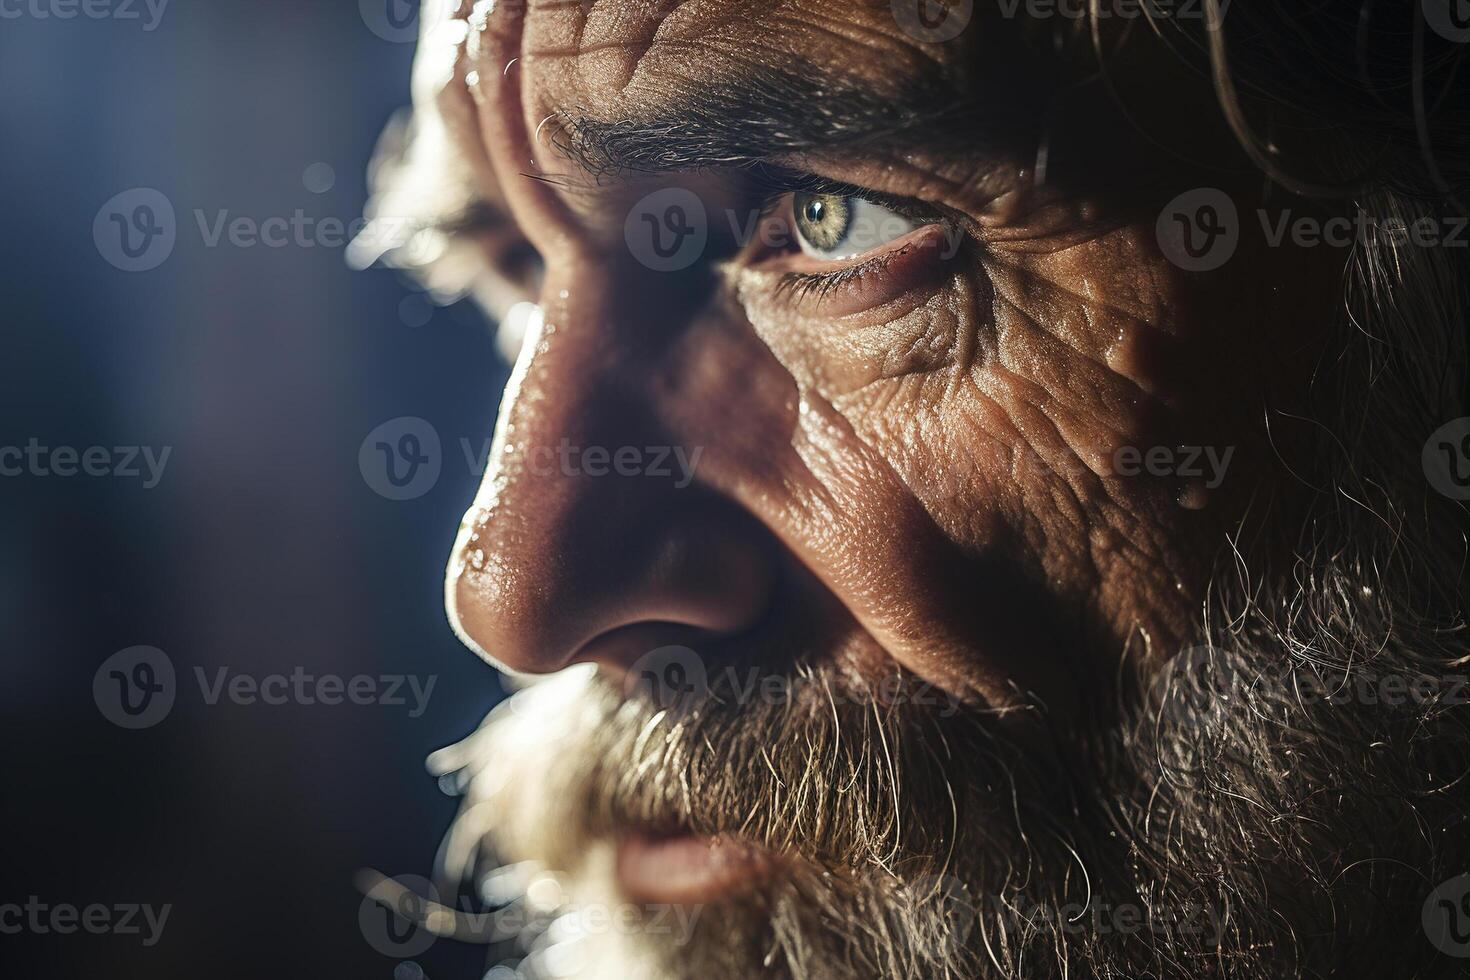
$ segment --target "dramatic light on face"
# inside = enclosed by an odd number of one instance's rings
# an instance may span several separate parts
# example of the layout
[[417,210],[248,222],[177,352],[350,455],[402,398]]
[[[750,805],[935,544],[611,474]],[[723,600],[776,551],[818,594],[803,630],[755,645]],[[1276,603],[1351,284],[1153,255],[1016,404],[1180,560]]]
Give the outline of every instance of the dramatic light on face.
[[[481,493],[462,525],[445,586],[452,621],[474,650],[535,682],[437,765],[465,773],[470,797],[454,854],[483,839],[529,884],[551,877],[567,913],[634,901],[641,927],[580,938],[579,976],[1189,976],[1215,962],[1241,978],[1383,958],[1340,929],[1361,919],[1380,937],[1418,930],[1419,882],[1359,879],[1352,862],[1393,859],[1432,877],[1451,850],[1402,837],[1408,815],[1448,812],[1464,724],[1442,697],[1382,709],[1325,696],[1324,669],[1445,673],[1444,624],[1405,614],[1411,589],[1390,563],[1388,524],[1321,516],[1308,471],[1339,478],[1318,433],[1291,428],[1341,320],[1348,249],[1270,238],[1259,224],[1218,221],[1276,206],[1219,110],[1219,95],[1153,37],[1120,38],[1104,85],[1089,51],[1052,43],[1051,24],[984,11],[947,39],[881,5],[699,2],[653,11],[637,4],[486,4],[445,14],[459,30],[427,30],[418,109],[439,153],[420,152],[389,196],[426,182],[448,203],[436,217],[484,267],[464,283],[501,319],[500,348],[514,360]],[[1230,153],[1227,173],[1161,150],[1151,133],[1168,130],[1183,148]],[[701,909],[677,942],[651,926],[655,906]]]

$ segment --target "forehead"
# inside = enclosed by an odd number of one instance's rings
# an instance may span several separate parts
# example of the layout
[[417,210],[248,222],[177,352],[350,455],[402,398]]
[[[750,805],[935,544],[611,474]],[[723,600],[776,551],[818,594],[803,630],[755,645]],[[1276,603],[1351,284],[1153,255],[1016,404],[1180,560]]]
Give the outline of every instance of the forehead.
[[959,56],[971,24],[949,45],[926,44],[902,28],[891,3],[868,0],[690,0],[680,3],[649,3],[642,0],[549,0],[528,2],[522,57],[536,68],[538,80],[588,113],[607,118],[650,113],[675,104],[682,88],[714,81],[735,80],[761,68],[804,69],[815,76],[864,80],[881,87],[941,66],[961,67],[966,60]]

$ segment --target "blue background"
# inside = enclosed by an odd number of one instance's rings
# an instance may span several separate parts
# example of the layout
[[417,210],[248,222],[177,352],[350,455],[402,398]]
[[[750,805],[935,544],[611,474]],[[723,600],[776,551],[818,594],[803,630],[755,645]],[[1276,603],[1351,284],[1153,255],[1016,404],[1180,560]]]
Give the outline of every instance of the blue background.
[[[354,220],[365,200],[365,166],[384,122],[406,103],[413,46],[377,37],[354,1],[173,0],[151,33],[141,20],[35,17],[32,0],[3,0],[0,24],[0,246],[5,318],[0,373],[0,445],[173,447],[160,485],[116,477],[0,476],[0,690],[4,720],[0,902],[172,904],[160,943],[145,949],[137,936],[0,936],[0,960],[54,977],[392,977],[397,962],[374,951],[359,932],[356,869],[425,874],[456,805],[423,769],[425,754],[468,733],[502,690],[495,672],[462,649],[446,627],[441,600],[442,567],[477,480],[458,448],[488,436],[504,377],[487,324],[463,303],[422,318],[428,302],[392,271],[351,272],[339,247],[206,247],[193,214]],[[406,707],[204,704],[192,671],[241,673],[410,674],[438,678],[427,712],[413,720]],[[178,701],[164,722],[140,732],[112,726],[92,702],[93,673],[111,653],[140,643],[164,649],[178,671]],[[358,468],[358,446],[373,427],[402,414],[428,418],[444,439],[443,475],[427,495],[396,503],[373,492]],[[93,220],[111,196],[134,187],[158,188],[176,208],[178,239],[170,258],[151,272],[122,272],[105,261],[93,239]],[[478,976],[483,953],[440,943],[418,960],[430,976]],[[331,190],[312,194],[302,172],[322,161],[336,172]]]

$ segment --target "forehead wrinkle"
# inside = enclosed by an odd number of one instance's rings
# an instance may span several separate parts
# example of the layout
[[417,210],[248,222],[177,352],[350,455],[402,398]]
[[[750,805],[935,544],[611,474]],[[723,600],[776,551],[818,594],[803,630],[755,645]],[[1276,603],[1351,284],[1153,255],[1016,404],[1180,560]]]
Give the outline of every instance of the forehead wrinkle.
[[631,84],[638,66],[654,45],[656,36],[685,9],[704,5],[696,0],[677,0],[673,3],[653,4],[624,0],[522,0],[532,4],[524,48],[527,60],[558,63],[559,82],[601,99],[615,99]]

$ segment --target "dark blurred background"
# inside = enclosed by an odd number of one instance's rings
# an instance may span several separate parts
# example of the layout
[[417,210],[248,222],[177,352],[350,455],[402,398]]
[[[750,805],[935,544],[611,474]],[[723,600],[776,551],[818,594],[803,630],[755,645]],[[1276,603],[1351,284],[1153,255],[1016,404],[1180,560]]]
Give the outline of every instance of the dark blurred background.
[[[504,376],[487,324],[465,304],[437,309],[393,271],[349,271],[340,242],[208,244],[218,217],[350,222],[361,213],[370,150],[389,117],[407,104],[413,10],[401,0],[216,0],[148,6],[145,0],[0,0],[0,186],[6,346],[0,360],[0,447],[105,447],[116,470],[127,446],[169,454],[156,487],[140,452],[137,475],[56,475],[78,460],[44,454],[45,475],[15,454],[0,458],[0,595],[4,624],[1,904],[172,906],[160,936],[37,930],[0,915],[0,956],[8,975],[55,977],[479,977],[484,955],[441,941],[408,966],[368,944],[359,925],[358,868],[425,875],[456,805],[424,770],[425,754],[468,733],[502,692],[497,675],[456,643],[442,613],[441,578],[456,526],[478,482],[459,445],[488,437]],[[215,679],[220,668],[261,680],[270,675],[411,675],[434,688],[420,717],[405,683],[405,704],[206,703],[194,668]],[[426,419],[442,438],[441,476],[412,499],[392,500],[374,490],[359,465],[359,450],[371,430],[402,415]],[[112,723],[94,698],[93,677],[111,655],[141,644],[163,651],[176,674],[174,707],[147,728]],[[173,236],[130,239],[150,269],[128,272],[121,234],[160,229],[167,220],[142,187],[159,192],[174,212]]]

